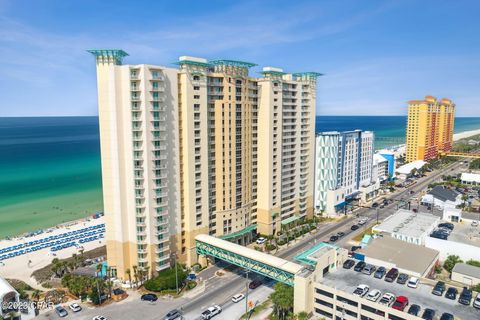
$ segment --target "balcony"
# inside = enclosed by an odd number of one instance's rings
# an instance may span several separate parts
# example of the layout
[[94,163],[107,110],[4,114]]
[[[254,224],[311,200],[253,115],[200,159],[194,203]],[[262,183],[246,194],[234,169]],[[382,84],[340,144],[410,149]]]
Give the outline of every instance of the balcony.
[[156,262],[168,261],[169,260],[169,256],[168,254],[164,254],[162,257],[158,256],[155,259]]
[[133,101],[140,101],[140,97],[138,96],[132,96],[131,99]]

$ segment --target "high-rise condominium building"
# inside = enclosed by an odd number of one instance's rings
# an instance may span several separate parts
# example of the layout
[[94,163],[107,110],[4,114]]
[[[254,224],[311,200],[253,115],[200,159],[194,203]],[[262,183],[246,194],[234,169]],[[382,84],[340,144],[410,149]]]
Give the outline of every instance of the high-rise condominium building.
[[411,162],[417,160],[430,160],[437,157],[440,152],[447,152],[452,150],[455,113],[455,105],[450,99],[443,99],[439,101],[434,97],[430,96],[426,96],[424,100],[417,100],[409,101],[408,106],[408,115],[406,135],[406,161]]
[[122,65],[122,58],[128,54],[120,50],[92,50],[97,62],[100,131],[102,150],[103,189],[105,206],[108,263],[124,279],[128,270],[136,266],[154,271],[158,271],[168,267],[172,256],[191,265],[196,262],[195,238],[196,234],[208,234],[241,244],[250,243],[255,233],[272,234],[280,230],[281,225],[313,213],[313,172],[316,84],[317,72],[287,74],[280,69],[268,67],[263,69],[263,77],[255,78],[249,76],[249,69],[255,64],[231,60],[213,60],[184,56],[177,62],[178,68],[146,65]]
[[108,263],[119,277],[126,279],[129,272],[133,275],[135,266],[154,273],[170,266],[170,254],[176,247],[171,237],[181,233],[180,200],[180,181],[178,176],[180,161],[179,148],[178,71],[174,69],[150,65],[122,65],[121,62],[126,53],[120,50],[91,50],[96,58],[102,171],[103,197],[106,226],[107,254]]
[[315,207],[317,211],[324,212],[329,215],[341,212],[344,208],[347,199],[355,197],[363,187],[371,186],[372,180],[372,170],[374,134],[370,131],[355,130],[346,132],[324,132],[316,135],[315,158]]

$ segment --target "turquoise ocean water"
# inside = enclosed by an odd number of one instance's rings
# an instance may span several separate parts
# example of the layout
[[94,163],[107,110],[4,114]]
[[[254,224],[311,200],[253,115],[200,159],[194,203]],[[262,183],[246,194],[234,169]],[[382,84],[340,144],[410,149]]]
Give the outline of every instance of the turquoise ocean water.
[[[102,209],[100,154],[97,117],[42,117],[40,118],[0,118],[0,237],[51,226],[63,222],[84,217]],[[406,119],[402,117],[319,116],[316,120],[316,131],[339,131],[359,129],[375,131],[376,136],[381,138],[375,143],[378,149],[403,142]],[[480,128],[480,118],[457,118],[455,132],[461,132]]]

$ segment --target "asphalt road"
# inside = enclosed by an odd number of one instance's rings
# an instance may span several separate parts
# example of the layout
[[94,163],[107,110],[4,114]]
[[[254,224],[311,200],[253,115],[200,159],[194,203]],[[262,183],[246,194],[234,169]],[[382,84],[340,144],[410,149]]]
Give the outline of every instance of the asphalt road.
[[[182,307],[185,314],[200,313],[207,307],[213,304],[226,305],[234,294],[245,291],[246,281],[244,272],[239,268],[235,268],[233,273],[227,273],[222,276],[215,276],[216,272],[222,269],[217,266],[212,266],[200,273],[199,277],[206,281],[205,291],[196,297],[191,299],[180,298],[176,299],[161,299],[152,304],[139,301],[139,297],[134,295],[127,300],[99,308],[85,309],[77,314],[70,313],[69,318],[82,320],[91,319],[95,315],[105,315],[109,320],[116,319],[134,319],[151,320],[162,319],[169,310]],[[295,243],[278,252],[275,256],[288,259],[305,250],[315,242],[328,240],[329,236],[343,230],[347,234],[335,244],[344,246],[352,237],[361,232],[376,221],[376,210],[369,208],[360,208],[346,218],[336,223],[328,223],[320,226],[316,233],[305,236],[301,241]],[[385,197],[394,200],[407,199],[418,196],[431,183],[438,179],[444,174],[451,174],[457,171],[463,165],[459,162],[455,162],[443,170],[431,173],[426,177],[421,178],[413,185],[401,191]],[[357,219],[355,214],[369,219],[365,226],[351,233],[350,227]],[[395,212],[397,206],[395,202],[378,211],[379,220]],[[51,311],[38,317],[40,319],[57,319],[59,318]],[[221,315],[215,318],[219,320],[223,319]],[[414,190],[414,194],[410,194],[410,190]]]

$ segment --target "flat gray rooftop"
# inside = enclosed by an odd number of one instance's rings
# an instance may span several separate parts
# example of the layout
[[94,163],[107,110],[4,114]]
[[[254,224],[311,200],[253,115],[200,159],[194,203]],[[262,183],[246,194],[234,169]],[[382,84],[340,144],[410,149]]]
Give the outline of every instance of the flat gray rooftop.
[[470,223],[460,224],[462,223],[456,223],[453,231],[448,238],[449,241],[453,241],[468,244],[475,246],[480,247],[480,226],[476,227],[472,227]]
[[421,308],[421,314],[425,308],[430,308],[435,310],[437,319],[439,319],[442,313],[446,312],[451,313],[456,317],[455,319],[469,320],[480,319],[480,311],[470,306],[465,306],[460,304],[456,301],[451,300],[431,294],[433,287],[430,285],[422,283],[415,289],[410,288],[405,285],[401,285],[397,283],[390,283],[386,282],[382,279],[377,279],[371,276],[356,272],[352,269],[348,270],[341,268],[334,272],[326,274],[322,283],[328,286],[333,287],[351,294],[359,284],[365,284],[369,286],[371,290],[376,289],[382,292],[382,295],[387,292],[394,294],[396,296],[404,295],[408,298],[410,304],[418,304]]
[[411,211],[403,209],[399,209],[396,213],[386,218],[382,223],[375,227],[375,229],[384,232],[391,233],[395,233],[418,238],[437,224],[440,218],[431,214],[418,212],[417,214]]
[[412,271],[422,275],[425,275],[432,264],[438,258],[439,252],[433,249],[428,248],[398,240],[386,235],[385,236],[374,239],[364,248],[358,251],[368,257],[369,257],[394,264],[399,268]]

